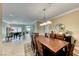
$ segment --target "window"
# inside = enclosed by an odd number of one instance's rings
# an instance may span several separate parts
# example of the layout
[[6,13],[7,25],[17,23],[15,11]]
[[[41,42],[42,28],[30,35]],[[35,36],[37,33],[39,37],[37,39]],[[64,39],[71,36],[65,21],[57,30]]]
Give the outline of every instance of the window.
[[31,31],[30,26],[26,26],[26,31],[30,31],[30,29]]
[[22,31],[21,27],[12,27],[14,33],[15,32],[21,32]]

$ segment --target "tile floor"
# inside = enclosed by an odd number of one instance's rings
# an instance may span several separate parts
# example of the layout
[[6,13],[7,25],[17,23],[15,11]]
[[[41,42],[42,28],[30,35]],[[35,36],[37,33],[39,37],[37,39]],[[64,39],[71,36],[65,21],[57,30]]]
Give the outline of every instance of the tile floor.
[[3,42],[3,48],[2,46],[3,50],[2,53],[3,51],[2,55],[5,56],[34,56],[34,54],[31,47],[31,39],[28,33],[26,36],[26,39],[21,40],[23,39],[20,40],[16,39],[17,40],[13,40],[9,42]]

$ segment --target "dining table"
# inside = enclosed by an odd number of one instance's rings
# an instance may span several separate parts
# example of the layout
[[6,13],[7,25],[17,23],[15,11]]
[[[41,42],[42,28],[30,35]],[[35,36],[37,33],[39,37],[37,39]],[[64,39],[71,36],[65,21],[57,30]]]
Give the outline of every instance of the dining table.
[[63,48],[68,45],[68,42],[58,39],[53,38],[49,38],[42,36],[40,36],[35,39],[40,42],[42,45],[46,47],[53,52],[56,53]]

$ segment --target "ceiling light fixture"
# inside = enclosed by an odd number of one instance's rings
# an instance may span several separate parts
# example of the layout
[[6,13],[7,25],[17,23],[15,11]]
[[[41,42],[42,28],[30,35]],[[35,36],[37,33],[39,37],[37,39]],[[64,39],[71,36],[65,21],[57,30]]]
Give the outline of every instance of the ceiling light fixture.
[[[40,24],[40,26],[43,26],[48,25],[52,23],[51,21],[47,21],[45,22]],[[45,13],[46,9],[45,8],[43,9],[44,15],[44,20],[46,20]]]
[[52,24],[52,22],[50,21],[46,21],[48,22],[41,23],[40,26],[42,26]]

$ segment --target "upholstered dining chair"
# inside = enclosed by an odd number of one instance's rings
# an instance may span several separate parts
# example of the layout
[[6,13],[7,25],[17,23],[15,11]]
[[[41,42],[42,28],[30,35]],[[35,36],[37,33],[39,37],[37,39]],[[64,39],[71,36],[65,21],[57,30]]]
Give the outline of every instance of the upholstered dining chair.
[[64,34],[62,34],[56,33],[55,36],[56,39],[64,40]]
[[50,38],[55,38],[55,35],[53,31],[51,31],[50,36]]
[[43,56],[43,48],[41,44],[37,39],[36,42],[36,51],[38,56]]
[[72,36],[68,36],[64,35],[66,36],[64,37],[66,42],[70,42],[68,43],[71,44]]
[[76,40],[74,40],[73,44],[69,44],[67,47],[67,54],[65,55],[69,56],[73,56],[73,52],[76,42]]
[[35,48],[34,39],[34,33],[32,33],[31,36],[31,45],[33,52],[35,52]]
[[34,46],[35,54],[38,55],[38,50],[36,38],[39,36],[39,33],[34,33],[33,40]]
[[48,37],[48,33],[45,33],[45,37],[49,38]]
[[33,51],[37,56],[37,50],[36,41],[36,37],[40,36],[39,35],[39,33],[32,33],[31,36],[31,46]]

